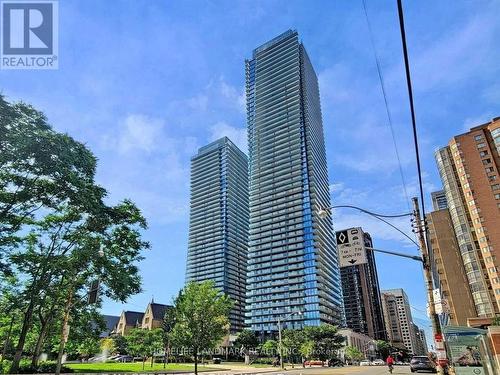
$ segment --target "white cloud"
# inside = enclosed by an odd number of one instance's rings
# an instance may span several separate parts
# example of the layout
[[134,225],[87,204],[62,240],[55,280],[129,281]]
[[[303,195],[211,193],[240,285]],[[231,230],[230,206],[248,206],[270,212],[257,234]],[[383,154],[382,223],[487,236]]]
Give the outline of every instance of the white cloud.
[[219,81],[220,87],[220,92],[223,97],[229,100],[229,102],[237,108],[240,112],[245,113],[246,109],[245,105],[246,103],[245,88],[243,87],[239,90],[225,81],[224,77],[220,77]]
[[[348,151],[336,152],[333,156],[335,163],[345,166],[352,170],[360,172],[369,172],[378,173],[386,175],[398,169],[399,165],[389,127],[377,121],[367,121],[358,125],[356,131],[352,131],[352,127],[341,128],[339,133],[344,132],[343,134],[339,134],[344,140],[352,145]],[[415,161],[414,160],[412,142],[411,138],[397,139],[400,160],[403,167]]]
[[164,120],[153,118],[143,115],[128,115],[120,126],[118,138],[116,137],[118,149],[124,153],[136,150],[140,150],[150,152],[159,146],[164,126]]
[[209,102],[208,100],[208,96],[205,94],[200,94],[189,98],[185,101],[185,102],[189,108],[193,110],[206,111],[208,107]]
[[[478,11],[466,24],[458,23],[456,27],[448,32],[437,37],[433,43],[428,43],[414,47],[412,55],[412,73],[415,91],[426,91],[441,85],[448,85],[474,78],[478,78],[478,74],[482,76],[486,72],[496,70],[499,55],[497,45],[498,41],[497,37],[499,28],[496,15],[497,11],[494,6],[489,9],[485,7]],[[402,67],[400,64],[397,69],[393,69],[390,79],[393,83],[400,82],[403,75]],[[484,53],[477,52],[484,51]]]
[[240,148],[243,152],[247,153],[247,129],[234,127],[224,122],[218,122],[210,127],[210,141],[214,141],[221,138],[225,136],[227,137]]
[[101,145],[107,154],[107,166],[105,171],[98,170],[99,181],[108,188],[112,200],[122,199],[126,197],[132,198],[142,210],[149,221],[159,223],[167,223],[186,220],[189,209],[189,184],[190,158],[195,152],[199,146],[196,138],[188,136],[179,137],[174,135],[174,128],[170,126],[162,119],[140,114],[131,114],[120,122],[117,129],[112,130],[107,134],[103,135]]
[[344,187],[344,183],[340,182],[338,183],[331,183],[329,186],[329,190],[330,194],[332,194],[342,190]]

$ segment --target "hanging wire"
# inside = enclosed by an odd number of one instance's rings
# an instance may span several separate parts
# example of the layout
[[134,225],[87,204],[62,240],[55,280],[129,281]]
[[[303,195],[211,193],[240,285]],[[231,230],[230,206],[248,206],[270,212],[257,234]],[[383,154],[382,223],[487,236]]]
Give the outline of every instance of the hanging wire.
[[366,0],[362,0],[364,11],[369,33],[370,40],[376,64],[380,85],[383,96],[389,127],[395,151],[404,192],[407,206],[408,210],[410,210],[410,202],[400,156],[393,125],[392,116],[388,104],[387,96],[379,57],[376,47],[372,29],[367,10],[366,4]]

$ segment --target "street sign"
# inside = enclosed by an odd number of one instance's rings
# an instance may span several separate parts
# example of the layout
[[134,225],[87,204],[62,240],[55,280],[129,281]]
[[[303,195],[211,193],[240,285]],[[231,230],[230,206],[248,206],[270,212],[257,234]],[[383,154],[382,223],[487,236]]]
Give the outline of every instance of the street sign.
[[437,288],[433,290],[433,294],[435,310],[436,314],[440,315],[441,314],[446,314],[450,312],[450,307],[448,302],[446,298],[441,297],[441,292],[439,288]]
[[344,267],[362,264],[367,264],[366,250],[364,240],[364,234],[361,228],[357,227],[358,228],[350,228],[336,233],[339,261],[339,266]]

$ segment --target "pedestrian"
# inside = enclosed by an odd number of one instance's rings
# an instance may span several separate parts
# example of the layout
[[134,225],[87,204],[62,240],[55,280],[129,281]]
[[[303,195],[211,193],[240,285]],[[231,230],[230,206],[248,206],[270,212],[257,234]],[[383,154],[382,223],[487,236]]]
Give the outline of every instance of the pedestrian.
[[386,360],[386,363],[388,367],[389,371],[389,373],[393,374],[392,373],[394,364],[394,360],[393,358],[389,353],[389,355]]

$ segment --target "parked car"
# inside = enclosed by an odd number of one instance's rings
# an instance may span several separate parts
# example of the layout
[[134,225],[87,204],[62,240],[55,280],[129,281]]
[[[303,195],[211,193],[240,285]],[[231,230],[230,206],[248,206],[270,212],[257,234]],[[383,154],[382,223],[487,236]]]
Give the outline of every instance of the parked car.
[[106,360],[106,358],[104,356],[100,355],[98,356],[92,357],[88,359],[88,362],[102,362]]
[[328,367],[343,367],[344,365],[344,364],[340,359],[336,358],[335,358],[328,361]]
[[359,365],[362,366],[370,366],[371,364],[371,362],[367,360],[364,360],[360,361]]
[[422,371],[428,372],[437,373],[436,365],[426,356],[414,356],[411,360],[410,365],[410,369],[412,373],[415,372],[419,373],[418,372]]
[[212,359],[214,365],[215,364],[221,364],[222,360],[222,359],[218,357],[215,357]]
[[119,355],[112,359],[115,361],[118,362],[131,362],[133,361],[133,357],[128,355]]
[[381,366],[385,365],[385,361],[384,361],[381,359],[375,359],[372,363],[372,364],[377,366]]

